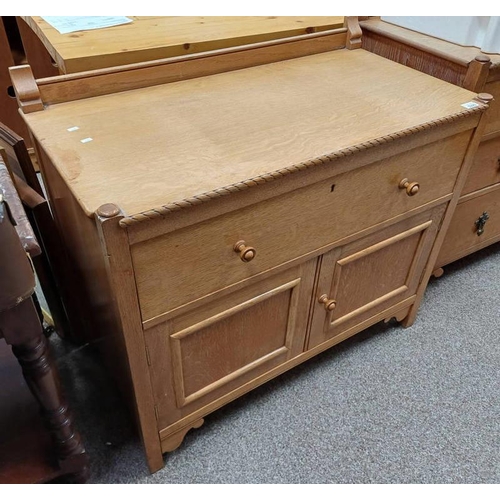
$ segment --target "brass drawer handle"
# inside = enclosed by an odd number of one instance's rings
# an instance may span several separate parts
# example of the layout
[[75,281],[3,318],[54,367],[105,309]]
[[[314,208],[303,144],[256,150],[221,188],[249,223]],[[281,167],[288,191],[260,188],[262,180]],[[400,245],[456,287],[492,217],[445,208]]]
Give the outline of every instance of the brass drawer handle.
[[318,302],[324,305],[325,309],[328,311],[332,311],[335,309],[336,305],[337,304],[335,300],[331,299],[329,299],[327,295],[325,294],[324,294],[319,297]]
[[256,255],[256,249],[250,246],[246,246],[246,242],[244,240],[240,240],[235,244],[233,248],[236,253],[239,253],[240,258],[244,262],[249,262],[253,260]]
[[475,221],[476,228],[477,228],[476,233],[479,237],[480,236],[484,233],[484,227],[487,221],[490,217],[488,213],[486,211]]
[[418,182],[411,182],[406,178],[405,178],[400,181],[399,186],[400,189],[405,189],[408,196],[413,196],[417,194],[419,192],[420,186]]

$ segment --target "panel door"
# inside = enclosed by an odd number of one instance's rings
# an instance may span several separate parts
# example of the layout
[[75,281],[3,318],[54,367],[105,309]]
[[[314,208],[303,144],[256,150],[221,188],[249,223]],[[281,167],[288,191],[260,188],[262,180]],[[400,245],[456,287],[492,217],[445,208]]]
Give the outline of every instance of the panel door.
[[202,306],[190,309],[144,331],[151,364],[150,371],[160,430],[194,411],[218,400],[221,404],[252,388],[252,380],[303,352],[308,316],[312,295],[317,259],[313,259],[233,293],[221,291],[210,301]]
[[313,317],[310,338],[308,344],[310,348],[336,337],[341,340],[379,320],[381,313],[400,303],[408,302],[415,295],[437,232],[445,207],[441,206],[431,211],[401,222],[362,239],[330,251],[322,256],[317,290],[313,302]]

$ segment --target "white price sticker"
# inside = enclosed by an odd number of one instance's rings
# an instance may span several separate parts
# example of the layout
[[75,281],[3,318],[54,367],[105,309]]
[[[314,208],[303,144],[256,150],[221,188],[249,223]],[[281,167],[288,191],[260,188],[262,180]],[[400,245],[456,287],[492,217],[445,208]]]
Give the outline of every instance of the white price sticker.
[[461,104],[461,106],[467,109],[473,109],[479,107],[479,104],[475,102],[471,101],[469,102],[468,102]]

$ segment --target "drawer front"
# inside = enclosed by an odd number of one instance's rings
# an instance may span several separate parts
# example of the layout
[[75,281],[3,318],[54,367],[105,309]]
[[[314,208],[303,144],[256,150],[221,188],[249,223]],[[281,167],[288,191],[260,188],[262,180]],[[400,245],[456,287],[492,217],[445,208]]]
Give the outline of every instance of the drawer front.
[[462,193],[464,195],[500,182],[500,137],[481,143],[474,158],[474,162],[469,174]]
[[[470,137],[470,130],[457,135],[331,178],[286,194],[159,237],[136,244],[131,247],[142,315],[144,321],[211,293],[265,271],[451,193]],[[420,191],[414,196],[410,196],[398,186],[403,178],[420,183]],[[249,246],[255,249],[255,257],[246,263],[234,249],[235,243],[244,241],[242,252],[244,257],[253,257]]]
[[[443,243],[437,262],[435,267],[440,267],[495,242],[500,240],[500,184],[486,190],[484,194],[470,199],[459,204],[456,209]],[[483,217],[484,224],[482,233],[480,222],[485,211],[488,218]]]

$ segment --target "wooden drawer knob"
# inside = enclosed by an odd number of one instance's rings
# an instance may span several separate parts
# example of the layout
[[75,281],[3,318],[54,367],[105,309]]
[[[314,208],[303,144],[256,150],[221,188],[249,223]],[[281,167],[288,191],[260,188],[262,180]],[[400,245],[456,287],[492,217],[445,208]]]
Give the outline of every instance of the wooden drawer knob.
[[326,310],[328,311],[332,311],[335,309],[336,305],[336,301],[332,299],[329,299],[327,295],[323,294],[318,298],[319,303],[323,304]]
[[405,178],[400,181],[399,186],[400,189],[405,189],[408,196],[413,196],[417,194],[419,192],[420,186],[418,182],[411,182],[406,178]]
[[255,258],[256,254],[256,249],[250,246],[246,246],[246,242],[243,240],[239,240],[234,246],[234,251],[239,254],[240,257],[243,262],[249,262]]

